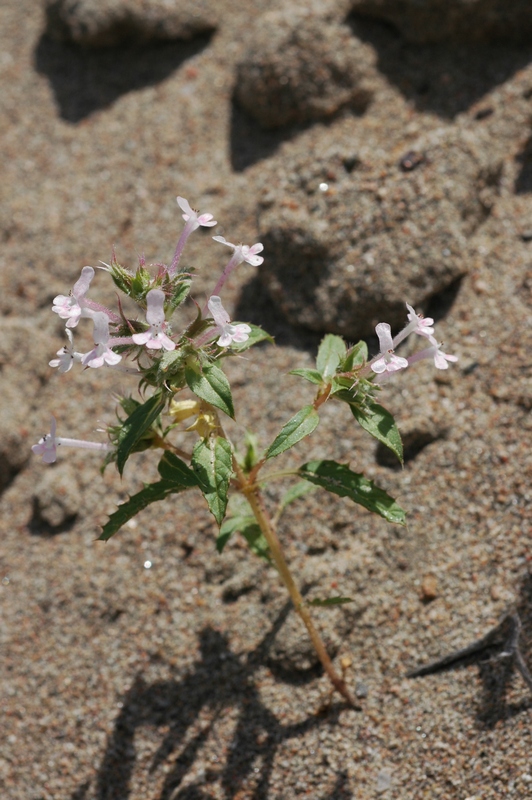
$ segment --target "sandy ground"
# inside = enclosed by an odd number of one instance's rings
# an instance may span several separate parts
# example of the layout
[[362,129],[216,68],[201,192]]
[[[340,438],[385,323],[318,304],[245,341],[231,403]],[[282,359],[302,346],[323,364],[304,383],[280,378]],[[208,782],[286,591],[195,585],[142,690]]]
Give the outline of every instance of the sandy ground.
[[[532,47],[507,45],[417,48],[401,78],[375,31],[368,39],[380,68],[374,100],[366,112],[275,133],[263,133],[231,103],[235,67],[251,21],[269,5],[264,1],[217,4],[220,26],[212,36],[136,50],[125,48],[97,54],[46,40],[39,5],[29,0],[4,0],[0,6],[1,154],[1,427],[8,478],[1,498],[0,547],[2,746],[0,750],[0,796],[13,800],[197,800],[223,798],[264,800],[373,798],[471,800],[532,797],[531,694],[509,658],[471,659],[451,670],[412,680],[407,671],[485,636],[512,607],[520,612],[523,656],[532,665],[532,583],[529,575],[531,503],[532,188],[529,150],[532,80]],[[503,165],[496,204],[469,242],[470,272],[439,307],[439,333],[461,362],[444,376],[421,364],[414,379],[388,385],[385,401],[406,431],[414,418],[438,421],[437,436],[399,471],[386,465],[346,413],[328,407],[305,455],[351,461],[395,496],[408,513],[409,527],[401,530],[348,505],[317,494],[290,508],[279,529],[295,574],[317,594],[342,593],[355,597],[354,606],[316,613],[336,653],[353,661],[348,679],[364,710],[354,711],[330,696],[327,681],[315,667],[275,574],[234,540],[221,558],[214,550],[215,526],[199,495],[151,507],[105,545],[95,540],[108,512],[156,472],[147,454],[132,460],[122,482],[111,469],[100,477],[98,457],[71,450],[51,470],[27,455],[54,411],[64,435],[91,439],[99,422],[114,419],[113,392],[129,390],[127,377],[97,372],[59,376],[46,366],[62,343],[61,326],[49,309],[53,296],[70,288],[83,265],[107,260],[113,243],[122,262],[133,265],[141,252],[150,261],[169,260],[181,227],[175,196],[179,193],[220,221],[217,231],[232,241],[256,242],[257,186],[297,155],[323,152],[347,135],[367,154],[408,147],[416,136],[442,126],[461,126],[489,142]],[[224,296],[238,318],[264,324],[278,341],[231,363],[230,373],[241,424],[231,432],[238,441],[250,426],[266,445],[286,419],[312,398],[311,388],[285,373],[312,363],[320,336],[291,326],[268,299],[251,267],[240,268]],[[225,262],[208,236],[195,235],[186,254],[199,271],[194,295],[202,299]],[[430,88],[417,97],[407,79],[418,69],[430,75]],[[95,294],[104,300],[109,287],[100,273]]]

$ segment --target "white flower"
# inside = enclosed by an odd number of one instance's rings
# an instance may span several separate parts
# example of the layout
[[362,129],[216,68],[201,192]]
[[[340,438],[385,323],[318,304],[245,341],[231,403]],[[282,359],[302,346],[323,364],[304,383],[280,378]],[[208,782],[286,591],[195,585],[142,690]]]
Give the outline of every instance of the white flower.
[[60,437],[56,437],[56,420],[52,415],[50,433],[46,434],[40,439],[38,443],[32,446],[32,452],[38,455],[42,455],[43,462],[48,463],[54,463],[56,460],[58,446],[64,446],[101,451],[108,451],[112,448],[110,444]]
[[53,303],[52,310],[60,316],[60,318],[68,320],[66,324],[68,328],[76,327],[83,313],[85,306],[84,299],[95,273],[94,269],[89,266],[85,266],[81,271],[80,277],[74,286],[69,296],[59,295],[54,298]]
[[68,372],[71,368],[74,362],[80,363],[83,359],[84,355],[73,350],[73,335],[70,329],[66,327],[65,331],[69,340],[69,344],[60,349],[56,354],[60,358],[52,359],[49,363],[49,367],[58,368],[58,372],[62,374]]
[[178,196],[177,198],[177,202],[183,212],[182,216],[190,229],[189,233],[201,226],[210,227],[217,225],[217,221],[213,219],[213,215],[209,213],[199,214],[197,211],[193,210],[188,202],[185,198]]
[[147,295],[147,308],[146,317],[147,321],[150,326],[149,330],[141,333],[133,334],[132,338],[136,345],[141,345],[145,344],[147,348],[154,349],[164,349],[170,351],[175,349],[176,345],[167,335],[165,331],[167,324],[165,320],[164,307],[165,296],[163,291],[158,289],[151,289]]
[[217,330],[221,333],[221,337],[217,340],[217,344],[222,347],[227,347],[233,343],[240,343],[248,340],[251,327],[245,323],[235,324],[231,324],[229,315],[222,305],[220,297],[216,296],[211,296],[208,302],[208,307],[216,325]]
[[104,365],[113,366],[121,362],[122,356],[112,351],[108,344],[110,336],[109,331],[109,317],[103,312],[93,312],[90,314],[94,323],[94,333],[93,333],[95,348],[85,355],[82,362],[84,366],[88,366],[92,368],[97,368]]
[[259,253],[264,249],[262,243],[257,243],[251,246],[243,245],[244,244],[235,245],[225,240],[224,236],[215,236],[211,237],[216,241],[231,247],[234,251],[234,255],[231,260],[231,263],[235,266],[245,261],[253,266],[258,266],[262,264],[265,258],[257,255]]
[[380,353],[371,364],[372,371],[379,375],[385,372],[392,373],[408,367],[409,363],[406,359],[395,355],[390,325],[386,323],[379,323],[375,329],[379,339]]

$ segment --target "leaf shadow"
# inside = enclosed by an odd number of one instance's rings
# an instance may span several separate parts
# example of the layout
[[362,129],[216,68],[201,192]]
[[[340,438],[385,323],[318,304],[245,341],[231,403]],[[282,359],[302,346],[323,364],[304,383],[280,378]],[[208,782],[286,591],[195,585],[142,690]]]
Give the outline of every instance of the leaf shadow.
[[[94,796],[98,800],[129,800],[136,761],[136,732],[145,727],[163,729],[163,738],[152,759],[149,771],[151,775],[166,764],[166,778],[157,800],[203,800],[213,795],[204,787],[218,781],[225,799],[237,798],[251,776],[258,775],[249,800],[267,800],[271,775],[277,750],[282,744],[324,724],[335,725],[344,703],[332,703],[325,714],[314,714],[296,723],[284,723],[263,703],[253,679],[256,669],[268,663],[268,652],[275,637],[291,609],[291,603],[287,602],[274,622],[271,629],[255,649],[248,653],[234,653],[223,634],[207,625],[200,633],[200,656],[187,675],[179,680],[162,680],[147,684],[140,673],[122,700],[121,709],[107,743],[98,771]],[[183,784],[199,756],[201,749],[211,735],[216,737],[215,724],[226,711],[238,708],[238,717],[231,740],[224,748],[227,752],[225,762],[205,771],[202,777]],[[346,773],[339,773],[332,793],[322,800],[350,800],[352,796]],[[83,800],[90,786],[85,780],[71,796],[71,800]],[[300,676],[294,671],[291,675],[285,674],[284,678],[294,684],[308,681],[309,675]],[[261,764],[260,773],[254,769],[258,759]],[[197,723],[201,715],[206,721],[202,724]]]
[[149,43],[128,43],[114,47],[95,49],[85,48],[70,42],[58,42],[43,34],[38,41],[34,53],[34,64],[37,72],[47,77],[53,91],[61,118],[68,122],[78,123],[100,109],[109,108],[121,95],[160,83],[191,58],[207,46],[212,34],[197,36],[191,41],[173,41]]
[[528,696],[517,702],[509,702],[507,698],[516,670],[520,673],[527,687],[532,691],[532,676],[527,667],[532,657],[532,573],[527,573],[522,581],[517,602],[513,610],[504,616],[500,622],[483,637],[462,649],[413,670],[407,676],[412,678],[460,669],[477,664],[481,683],[481,693],[477,707],[476,720],[479,727],[489,729],[495,728],[499,722],[509,719],[532,707],[532,697]]

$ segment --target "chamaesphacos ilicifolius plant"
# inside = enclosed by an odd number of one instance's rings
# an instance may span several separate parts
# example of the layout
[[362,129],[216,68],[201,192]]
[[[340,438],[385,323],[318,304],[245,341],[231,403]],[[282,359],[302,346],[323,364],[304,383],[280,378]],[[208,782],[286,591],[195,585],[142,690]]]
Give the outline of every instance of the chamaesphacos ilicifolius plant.
[[[172,329],[172,313],[187,300],[191,287],[192,272],[179,266],[188,236],[200,226],[211,227],[217,224],[211,214],[195,212],[183,197],[177,198],[185,224],[169,266],[157,264],[149,271],[143,257],[134,273],[119,264],[113,252],[111,263],[100,268],[108,272],[117,289],[137,304],[140,312],[137,318],[126,317],[120,299],[115,311],[91,300],[88,294],[96,270],[86,265],[69,294],[55,297],[52,310],[66,322],[67,343],[49,363],[62,374],[77,366],[93,369],[107,367],[137,376],[140,400],[130,396],[120,398],[116,424],[107,428],[107,442],[92,442],[57,436],[55,418],[48,433],[31,449],[47,463],[55,462],[58,448],[70,446],[99,451],[105,455],[104,466],[114,462],[121,476],[129,456],[150,449],[161,451],[158,464],[159,480],[146,486],[117,508],[104,526],[100,540],[108,540],[129,520],[153,502],[193,489],[201,491],[220,529],[215,545],[220,554],[231,536],[241,534],[251,550],[276,568],[307,631],[332,685],[350,704],[355,705],[344,679],[335,669],[311,617],[309,607],[341,604],[351,601],[346,596],[304,601],[287,563],[274,524],[288,504],[316,487],[349,499],[393,523],[405,525],[405,514],[395,500],[362,474],[332,460],[307,461],[295,469],[275,474],[262,471],[271,461],[312,433],[320,422],[320,408],[327,402],[346,403],[357,423],[403,461],[401,437],[391,414],[376,401],[384,383],[419,360],[432,359],[437,369],[446,369],[457,357],[443,353],[434,335],[433,319],[421,317],[407,304],[407,324],[394,338],[387,322],[375,326],[381,351],[370,360],[364,341],[349,347],[338,335],[326,335],[319,346],[315,368],[294,369],[291,373],[315,385],[314,400],[289,419],[265,451],[259,453],[254,436],[248,434],[244,452],[238,453],[224,430],[224,417],[236,418],[230,385],[223,368],[225,358],[233,357],[272,337],[256,325],[232,322],[219,297],[229,275],[242,261],[257,267],[263,263],[262,244],[235,245],[216,235],[212,239],[232,249],[232,255],[203,308],[197,305],[194,317],[182,332]],[[281,475],[291,482],[275,513],[267,509],[261,487]],[[92,321],[94,348],[84,354],[75,350],[73,331],[83,320]],[[412,333],[426,345],[407,359],[395,354],[396,346]],[[190,453],[173,444],[174,433],[184,427],[196,441]],[[227,516],[229,496],[237,492],[245,498],[237,515]]]

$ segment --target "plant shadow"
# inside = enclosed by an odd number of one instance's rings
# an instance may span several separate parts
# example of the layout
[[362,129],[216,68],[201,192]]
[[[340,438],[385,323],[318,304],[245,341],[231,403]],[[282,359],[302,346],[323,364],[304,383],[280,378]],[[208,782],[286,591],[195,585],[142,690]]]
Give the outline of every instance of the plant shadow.
[[97,49],[84,48],[72,43],[56,41],[43,34],[37,44],[34,54],[35,70],[48,78],[54,94],[61,118],[68,122],[77,123],[99,110],[109,107],[123,94],[160,83],[181,66],[186,61],[202,50],[210,42],[211,34],[201,35],[190,41],[173,41],[137,44],[131,43],[113,47]]
[[[226,800],[238,797],[250,779],[256,777],[250,800],[267,800],[276,751],[280,745],[326,723],[335,725],[344,703],[330,704],[325,712],[311,715],[299,722],[285,724],[263,703],[253,679],[257,667],[272,663],[267,652],[291,609],[289,601],[283,608],[268,633],[254,650],[246,654],[236,654],[230,648],[224,635],[208,626],[200,632],[200,657],[188,674],[180,680],[169,679],[147,684],[139,674],[123,700],[98,771],[94,796],[98,800],[127,800],[131,795],[131,783],[136,761],[135,734],[144,727],[163,729],[162,740],[153,757],[149,769],[151,775],[164,766],[166,770],[164,783],[157,800],[206,800],[211,796],[207,786],[217,781]],[[230,742],[224,743],[225,761],[206,770],[199,778],[191,780],[190,774],[203,746],[212,735],[216,739],[215,724],[225,712],[238,708],[238,717]],[[334,788],[320,800],[349,800],[353,797],[346,772],[337,774]],[[71,796],[71,800],[84,800],[91,783],[84,780]],[[312,676],[284,673],[285,680],[295,685],[308,681]],[[198,723],[200,715],[206,720],[202,725]],[[256,768],[257,760],[261,765],[259,772]]]
[[408,677],[417,677],[460,669],[473,665],[478,666],[481,683],[481,695],[478,702],[476,717],[479,728],[494,729],[499,722],[509,719],[532,707],[532,698],[528,696],[516,702],[509,702],[507,697],[516,672],[520,673],[530,691],[532,691],[532,677],[527,666],[532,660],[532,574],[527,573],[522,581],[517,602],[512,612],[508,613],[499,623],[481,639],[460,650],[410,672]]
[[[494,88],[500,85],[532,60],[532,45],[512,42],[443,42],[424,44],[407,42],[393,26],[384,22],[352,14],[346,20],[357,37],[371,44],[377,52],[377,67],[420,112],[433,112],[446,119],[451,119],[470,108]],[[477,112],[477,119],[482,120],[492,113],[488,105]]]

